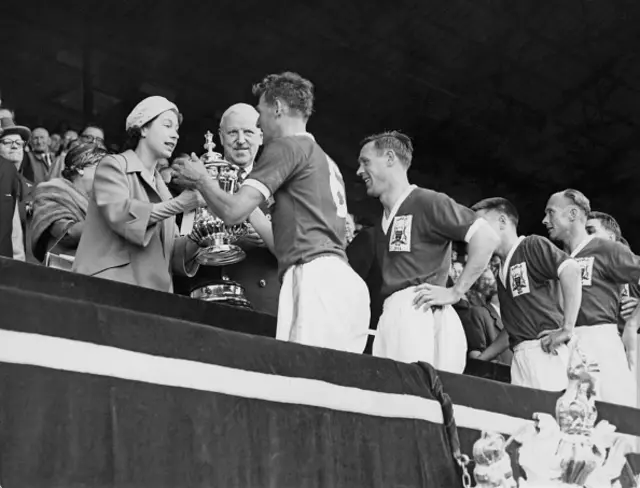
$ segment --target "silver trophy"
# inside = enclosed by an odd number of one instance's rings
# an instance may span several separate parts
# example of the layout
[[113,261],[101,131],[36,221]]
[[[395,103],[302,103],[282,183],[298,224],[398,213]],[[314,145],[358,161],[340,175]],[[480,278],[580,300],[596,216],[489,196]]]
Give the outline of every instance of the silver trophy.
[[[247,223],[232,225],[226,225],[222,219],[210,212],[206,206],[196,210],[193,228],[191,237],[201,248],[198,252],[196,259],[201,265],[218,266],[230,265],[243,260],[246,255],[243,249],[234,243],[247,232]],[[205,135],[205,142],[204,147],[207,152],[200,158],[213,179],[217,180],[220,186],[225,192],[232,194],[237,193],[238,187],[239,167],[224,160],[221,154],[213,151],[215,145],[212,132],[208,131]]]
[[251,304],[245,295],[245,288],[240,284],[231,280],[223,271],[221,280],[213,280],[208,284],[194,289],[190,294],[191,298],[197,299],[209,302],[225,303],[249,309],[253,308]]

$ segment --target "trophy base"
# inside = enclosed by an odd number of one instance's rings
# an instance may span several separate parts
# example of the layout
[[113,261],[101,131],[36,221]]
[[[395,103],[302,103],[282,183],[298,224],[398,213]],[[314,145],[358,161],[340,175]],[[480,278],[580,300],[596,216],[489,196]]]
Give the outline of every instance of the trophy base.
[[244,250],[238,246],[233,244],[220,244],[200,249],[197,254],[196,261],[202,265],[213,266],[224,266],[234,264],[243,260],[247,256]]
[[244,295],[244,287],[236,282],[228,281],[214,283],[197,288],[191,291],[190,296],[192,298],[210,302],[224,303],[249,309],[253,309],[252,305]]

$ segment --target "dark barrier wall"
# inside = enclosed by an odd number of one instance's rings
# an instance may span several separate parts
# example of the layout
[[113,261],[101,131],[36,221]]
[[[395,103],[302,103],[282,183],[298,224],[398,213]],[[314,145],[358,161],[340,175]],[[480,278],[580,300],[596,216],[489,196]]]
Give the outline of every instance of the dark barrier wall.
[[[208,410],[220,395],[247,398],[257,391],[257,402],[296,404],[317,393],[325,383],[345,388],[335,395],[321,394],[322,399],[349,399],[353,389],[400,395],[389,412],[351,412],[346,416],[333,413],[342,404],[316,405],[296,414],[296,424],[280,424],[279,416],[293,415],[288,408],[266,410],[279,412],[259,425],[238,423],[234,432],[248,440],[271,436],[272,422],[283,429],[329,428],[335,421],[353,427],[368,439],[365,446],[357,443],[351,433],[340,440],[358,451],[352,462],[365,464],[364,471],[376,470],[381,456],[396,454],[423,457],[425,448],[413,435],[445,439],[440,423],[428,380],[420,367],[392,361],[303,346],[221,330],[214,325],[249,333],[256,327],[266,335],[276,326],[272,318],[220,305],[204,303],[128,286],[0,259],[0,343],[2,394],[0,398],[0,474],[35,469],[42,476],[55,471],[60,477],[60,486],[74,486],[67,476],[98,463],[108,463],[100,468],[111,475],[132,460],[152,471],[158,468],[148,452],[161,452],[163,456],[175,456],[175,443],[188,442],[193,450],[194,431],[219,432],[222,425],[256,416],[255,406],[248,403],[231,404],[216,412]],[[468,376],[440,373],[445,390],[452,397],[463,452],[469,453],[481,430],[508,432],[530,418],[535,411],[553,413],[557,395]],[[176,367],[142,363],[141,372],[161,371],[160,379],[130,376],[128,362],[118,356],[118,351],[187,360],[201,365],[178,381],[173,377],[189,364]],[[220,388],[227,384],[201,364],[286,377],[287,381],[272,389],[260,381],[242,395],[233,389],[252,382],[244,377],[230,382],[229,391]],[[617,426],[619,432],[640,436],[640,415],[637,410],[599,403],[599,417]],[[108,352],[81,349],[79,353],[67,353],[59,339],[71,339],[73,344],[108,346]],[[208,449],[223,449],[204,443],[190,453],[215,472]],[[437,457],[446,476],[454,476],[447,451],[442,444]],[[243,444],[233,456],[249,458],[266,446]],[[294,400],[269,399],[270,391],[301,392]],[[354,404],[368,408],[386,404],[376,399],[359,397]],[[361,415],[387,418],[384,427],[361,419]],[[311,447],[330,453],[334,441],[325,440]],[[292,378],[321,381],[296,387]],[[406,399],[416,398],[418,404],[399,408]],[[129,445],[139,436],[145,437],[145,445]],[[130,458],[127,448],[146,452]],[[216,398],[195,394],[190,391],[205,391]],[[366,475],[359,482],[377,484]],[[214,386],[189,383],[209,380]],[[182,400],[195,409],[186,413]],[[285,451],[271,445],[273,455]],[[137,471],[131,479],[150,474]],[[317,452],[305,445],[300,452]],[[403,440],[395,445],[387,436]],[[0,479],[2,486],[17,486]],[[115,447],[123,450],[113,459]],[[403,430],[409,416],[411,428]],[[94,396],[101,404],[90,403]],[[180,467],[176,473],[194,466]],[[45,339],[55,338],[53,346]],[[207,482],[220,481],[208,476]]]

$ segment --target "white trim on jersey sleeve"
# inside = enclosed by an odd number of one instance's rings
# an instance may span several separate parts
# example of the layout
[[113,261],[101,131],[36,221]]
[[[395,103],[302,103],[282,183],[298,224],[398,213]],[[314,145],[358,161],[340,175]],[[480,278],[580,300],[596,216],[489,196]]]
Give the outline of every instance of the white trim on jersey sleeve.
[[485,219],[481,218],[478,218],[470,227],[467,232],[464,238],[465,243],[469,243],[471,239],[476,232],[480,228],[484,225],[488,225],[488,223]]
[[244,181],[242,185],[246,185],[251,187],[257,190],[264,196],[265,200],[267,200],[272,196],[270,191],[267,186],[255,179],[248,178]]
[[563,271],[570,261],[571,262],[575,262],[575,260],[571,259],[566,259],[566,260],[562,262],[559,266],[557,270],[557,274],[559,278],[562,271]]

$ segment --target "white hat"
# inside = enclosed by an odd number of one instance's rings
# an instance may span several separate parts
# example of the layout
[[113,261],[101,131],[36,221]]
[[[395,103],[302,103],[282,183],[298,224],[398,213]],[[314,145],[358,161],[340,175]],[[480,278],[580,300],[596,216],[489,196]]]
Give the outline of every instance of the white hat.
[[126,130],[135,127],[139,128],[162,113],[169,110],[174,110],[181,120],[181,116],[177,107],[174,103],[161,96],[151,96],[141,101],[131,112],[126,119]]

